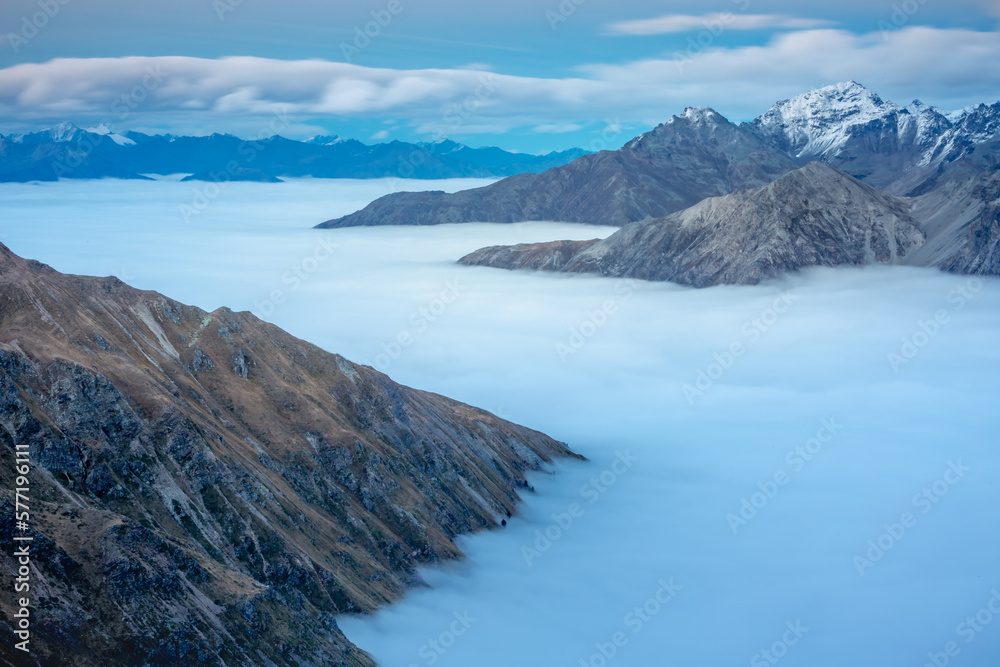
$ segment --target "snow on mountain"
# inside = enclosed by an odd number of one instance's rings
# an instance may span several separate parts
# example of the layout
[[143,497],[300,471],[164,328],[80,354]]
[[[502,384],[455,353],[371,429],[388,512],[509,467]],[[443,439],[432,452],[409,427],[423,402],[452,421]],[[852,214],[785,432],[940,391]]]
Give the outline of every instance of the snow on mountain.
[[819,160],[840,168],[870,184],[904,194],[920,186],[939,167],[968,155],[976,146],[1000,133],[1000,104],[971,106],[958,112],[946,112],[917,100],[904,107],[883,99],[857,82],[849,81],[807,92],[777,103],[764,114],[744,126],[773,147],[788,154],[801,163]]
[[93,128],[88,128],[84,131],[99,135],[106,136],[111,139],[116,143],[122,146],[135,145],[136,142],[125,136],[112,132],[106,125],[102,124]]
[[891,102],[887,102],[854,80],[817,89],[777,103],[764,114],[750,124],[757,133],[801,161],[836,156],[857,132],[857,127],[910,115],[905,109]]
[[339,135],[318,135],[305,140],[304,143],[322,146],[331,146],[342,142],[343,140]]

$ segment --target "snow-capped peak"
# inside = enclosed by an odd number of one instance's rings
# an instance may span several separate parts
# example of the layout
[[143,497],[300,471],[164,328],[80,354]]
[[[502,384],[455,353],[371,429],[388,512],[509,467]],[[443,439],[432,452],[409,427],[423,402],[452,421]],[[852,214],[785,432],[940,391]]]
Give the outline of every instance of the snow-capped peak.
[[908,112],[896,104],[882,100],[877,94],[854,81],[846,81],[807,92],[779,102],[752,123],[757,131],[784,145],[798,158],[811,158],[835,155],[849,139],[854,127]]
[[85,131],[91,133],[108,137],[116,143],[123,146],[132,145],[137,143],[131,139],[119,134],[112,132],[112,130],[103,123],[93,128],[86,128]]
[[58,143],[72,141],[78,134],[81,131],[79,127],[70,122],[63,122],[43,132],[53,142]]
[[306,140],[305,143],[322,146],[331,146],[342,142],[343,140],[339,135],[317,135]]

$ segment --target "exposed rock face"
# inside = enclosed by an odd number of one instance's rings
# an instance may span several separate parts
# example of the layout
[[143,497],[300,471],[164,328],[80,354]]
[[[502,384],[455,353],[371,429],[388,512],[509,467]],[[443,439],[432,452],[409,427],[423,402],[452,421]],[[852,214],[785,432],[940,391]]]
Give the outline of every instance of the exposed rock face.
[[441,192],[396,193],[380,198],[359,212],[322,223],[318,227],[340,227],[374,225],[417,225],[466,222],[513,222],[529,220],[549,220],[619,226],[638,220],[660,217],[690,206],[707,197],[764,185],[798,166],[796,162],[730,122],[711,109],[691,109],[627,143],[622,149],[584,156],[567,165],[537,174],[520,174],[483,188],[448,194]]
[[[107,279],[62,275],[41,264],[20,259],[0,245],[0,483],[0,523],[5,535],[12,534],[15,445],[30,445],[31,573],[32,661],[14,650],[12,595],[0,596],[0,663],[48,665],[372,665],[370,658],[346,640],[334,620],[335,613],[371,610],[400,596],[418,565],[460,555],[452,539],[460,534],[496,526],[514,508],[525,473],[569,451],[548,437],[447,398],[397,385],[380,373],[314,347],[248,314],[221,309],[210,313]],[[10,582],[17,567],[10,548],[0,553],[0,573]]]
[[970,154],[977,145],[987,141],[1000,132],[1000,102],[993,105],[983,104],[950,114],[916,101],[906,108],[885,100],[860,84],[850,81],[814,90],[778,103],[755,120],[742,126],[776,149],[804,164],[815,159],[832,165],[869,184],[896,194],[915,195],[925,192],[936,183],[937,177],[946,166]]
[[978,173],[978,165],[961,164],[961,175],[954,175],[935,190],[914,200],[913,214],[919,219],[929,239],[927,244],[914,253],[906,262],[916,265],[935,266],[954,273],[1000,276],[1000,169],[995,168],[985,173]]
[[571,272],[592,272],[607,276],[667,281],[699,287],[721,284],[753,284],[786,272],[810,266],[860,265],[877,262],[897,263],[922,244],[925,237],[909,213],[910,203],[871,188],[829,166],[814,162],[764,187],[713,198],[665,218],[632,223],[601,241],[581,242],[572,254],[565,252],[567,242],[484,248],[460,259],[462,264],[512,268],[527,268]]

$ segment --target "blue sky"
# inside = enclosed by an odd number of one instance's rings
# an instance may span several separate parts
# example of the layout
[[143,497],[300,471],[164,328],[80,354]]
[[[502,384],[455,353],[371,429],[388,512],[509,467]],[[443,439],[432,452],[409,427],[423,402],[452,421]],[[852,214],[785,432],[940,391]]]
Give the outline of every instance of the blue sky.
[[713,3],[684,1],[512,0],[502,3],[473,3],[450,0],[368,0],[353,2],[234,0],[4,0],[0,18],[0,132],[32,130],[65,120],[85,125],[108,120],[116,129],[201,134],[218,131],[250,136],[276,132],[296,139],[331,132],[365,141],[454,139],[465,143],[534,152],[580,146],[587,148],[613,147],[690,106],[711,106],[733,120],[746,120],[764,112],[775,100],[850,78],[903,105],[916,98],[948,109],[1000,99],[1000,0],[903,0],[796,3],[785,0],[723,0]]

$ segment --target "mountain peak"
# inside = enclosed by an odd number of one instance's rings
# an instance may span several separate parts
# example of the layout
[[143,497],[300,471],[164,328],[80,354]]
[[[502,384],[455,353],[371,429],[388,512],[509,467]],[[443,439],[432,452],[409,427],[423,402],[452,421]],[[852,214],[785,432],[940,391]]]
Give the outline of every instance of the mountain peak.
[[342,142],[344,140],[338,135],[318,135],[305,140],[305,143],[313,145],[326,146],[334,145]]
[[875,93],[855,81],[847,81],[816,89],[776,103],[772,108],[751,123],[752,129],[770,143],[802,160],[836,155],[851,138],[854,127],[885,119],[891,115],[909,112],[893,103],[884,101]]

